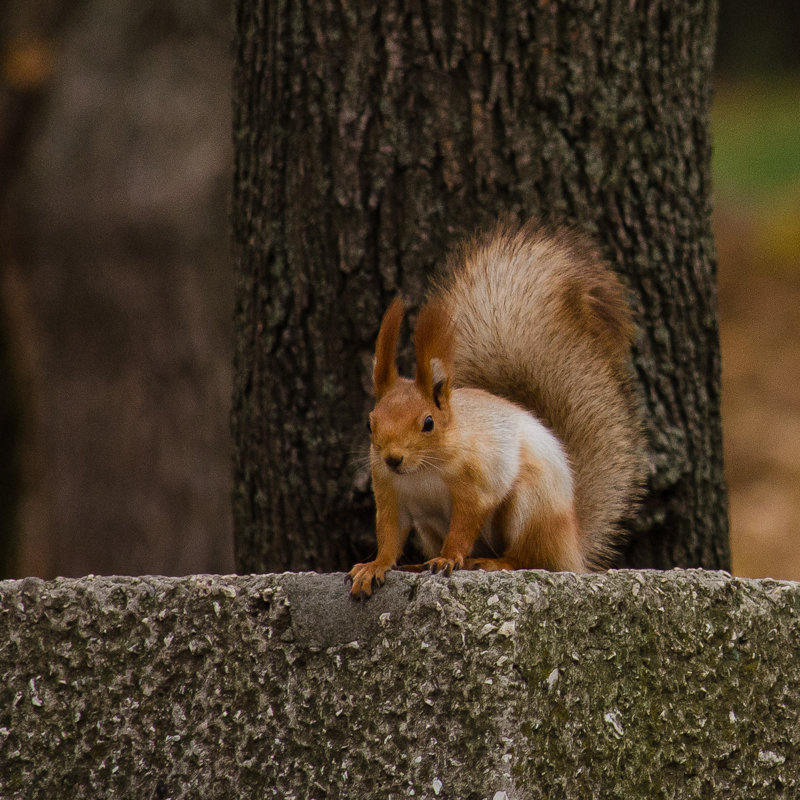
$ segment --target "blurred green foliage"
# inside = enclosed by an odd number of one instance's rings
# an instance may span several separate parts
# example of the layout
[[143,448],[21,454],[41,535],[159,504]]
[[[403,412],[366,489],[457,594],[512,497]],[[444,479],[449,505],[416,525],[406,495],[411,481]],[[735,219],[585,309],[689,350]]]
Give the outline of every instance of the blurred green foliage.
[[745,195],[757,200],[793,189],[800,183],[800,74],[722,81],[717,89],[712,109],[712,131],[714,144],[713,165],[716,193],[721,196]]
[[714,204],[717,247],[721,263],[743,275],[758,272],[775,275],[800,273],[800,72],[719,79],[712,112]]

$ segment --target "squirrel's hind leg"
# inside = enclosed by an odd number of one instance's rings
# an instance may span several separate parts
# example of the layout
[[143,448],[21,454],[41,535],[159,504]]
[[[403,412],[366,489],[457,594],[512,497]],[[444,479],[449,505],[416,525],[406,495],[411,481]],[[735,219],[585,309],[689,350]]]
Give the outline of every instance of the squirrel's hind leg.
[[543,569],[553,571],[586,572],[587,567],[580,543],[580,538],[574,513],[571,509],[561,513],[538,514],[527,519],[521,528],[502,530],[508,544],[500,550],[502,556],[472,557],[465,560],[464,569],[493,571],[527,569]]

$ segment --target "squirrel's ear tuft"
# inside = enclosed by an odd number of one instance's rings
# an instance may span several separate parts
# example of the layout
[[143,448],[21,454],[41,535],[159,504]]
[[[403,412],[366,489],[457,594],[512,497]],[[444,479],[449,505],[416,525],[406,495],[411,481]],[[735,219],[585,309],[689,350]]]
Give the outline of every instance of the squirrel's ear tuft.
[[451,318],[443,301],[435,297],[423,306],[419,313],[415,331],[416,375],[415,381],[421,392],[426,396],[433,399],[439,409],[449,397],[449,384],[452,365],[454,336]]
[[373,368],[373,381],[376,399],[380,399],[392,385],[398,376],[395,360],[396,347],[404,311],[402,299],[398,296],[388,308],[382,320],[376,343],[375,358]]

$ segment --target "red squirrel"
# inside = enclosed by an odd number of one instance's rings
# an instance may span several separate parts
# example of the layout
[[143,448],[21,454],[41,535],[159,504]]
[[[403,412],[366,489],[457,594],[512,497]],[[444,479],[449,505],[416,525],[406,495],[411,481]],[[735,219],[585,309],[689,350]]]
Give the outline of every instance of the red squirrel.
[[366,599],[396,565],[410,530],[415,528],[427,561],[420,567],[447,574],[460,568],[493,570],[531,568],[580,572],[604,568],[622,536],[618,522],[635,508],[645,472],[645,445],[629,365],[634,324],[623,284],[599,256],[591,240],[568,228],[548,228],[533,221],[518,227],[502,224],[451,252],[444,277],[419,313],[414,336],[416,374],[413,380],[399,376],[394,357],[403,315],[403,304],[398,297],[385,313],[377,339],[373,375],[376,404],[369,418],[372,483],[376,504],[377,557],[354,566],[349,574],[352,597]]

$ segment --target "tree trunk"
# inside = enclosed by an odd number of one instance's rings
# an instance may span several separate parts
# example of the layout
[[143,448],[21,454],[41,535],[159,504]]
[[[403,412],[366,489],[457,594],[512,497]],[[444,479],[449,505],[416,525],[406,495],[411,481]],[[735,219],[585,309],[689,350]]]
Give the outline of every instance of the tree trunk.
[[[29,0],[0,10],[3,71],[17,48],[20,87],[0,86],[0,312],[10,344],[8,354],[20,399],[19,462],[10,466],[21,475],[17,549],[7,566],[10,576],[222,572],[234,569],[230,507],[230,435],[226,422],[231,380],[231,287],[226,205],[232,152],[227,107],[230,67],[226,38],[230,12],[225,0],[187,4],[174,0],[93,0],[76,3]],[[0,515],[9,526],[8,485]]]
[[235,376],[232,423],[235,440],[234,519],[238,570],[345,569],[374,550],[373,512],[365,457],[371,352],[381,314],[397,291],[417,300],[450,243],[501,216],[547,215],[572,221],[595,235],[634,293],[642,330],[635,356],[652,448],[650,489],[623,560],[628,566],[729,566],[719,409],[719,363],[713,241],[710,233],[708,112],[716,4],[698,0],[475,4],[430,1],[408,11],[402,3],[319,2],[306,9],[281,0],[238,0],[234,99],[235,173],[232,220],[237,277]]

